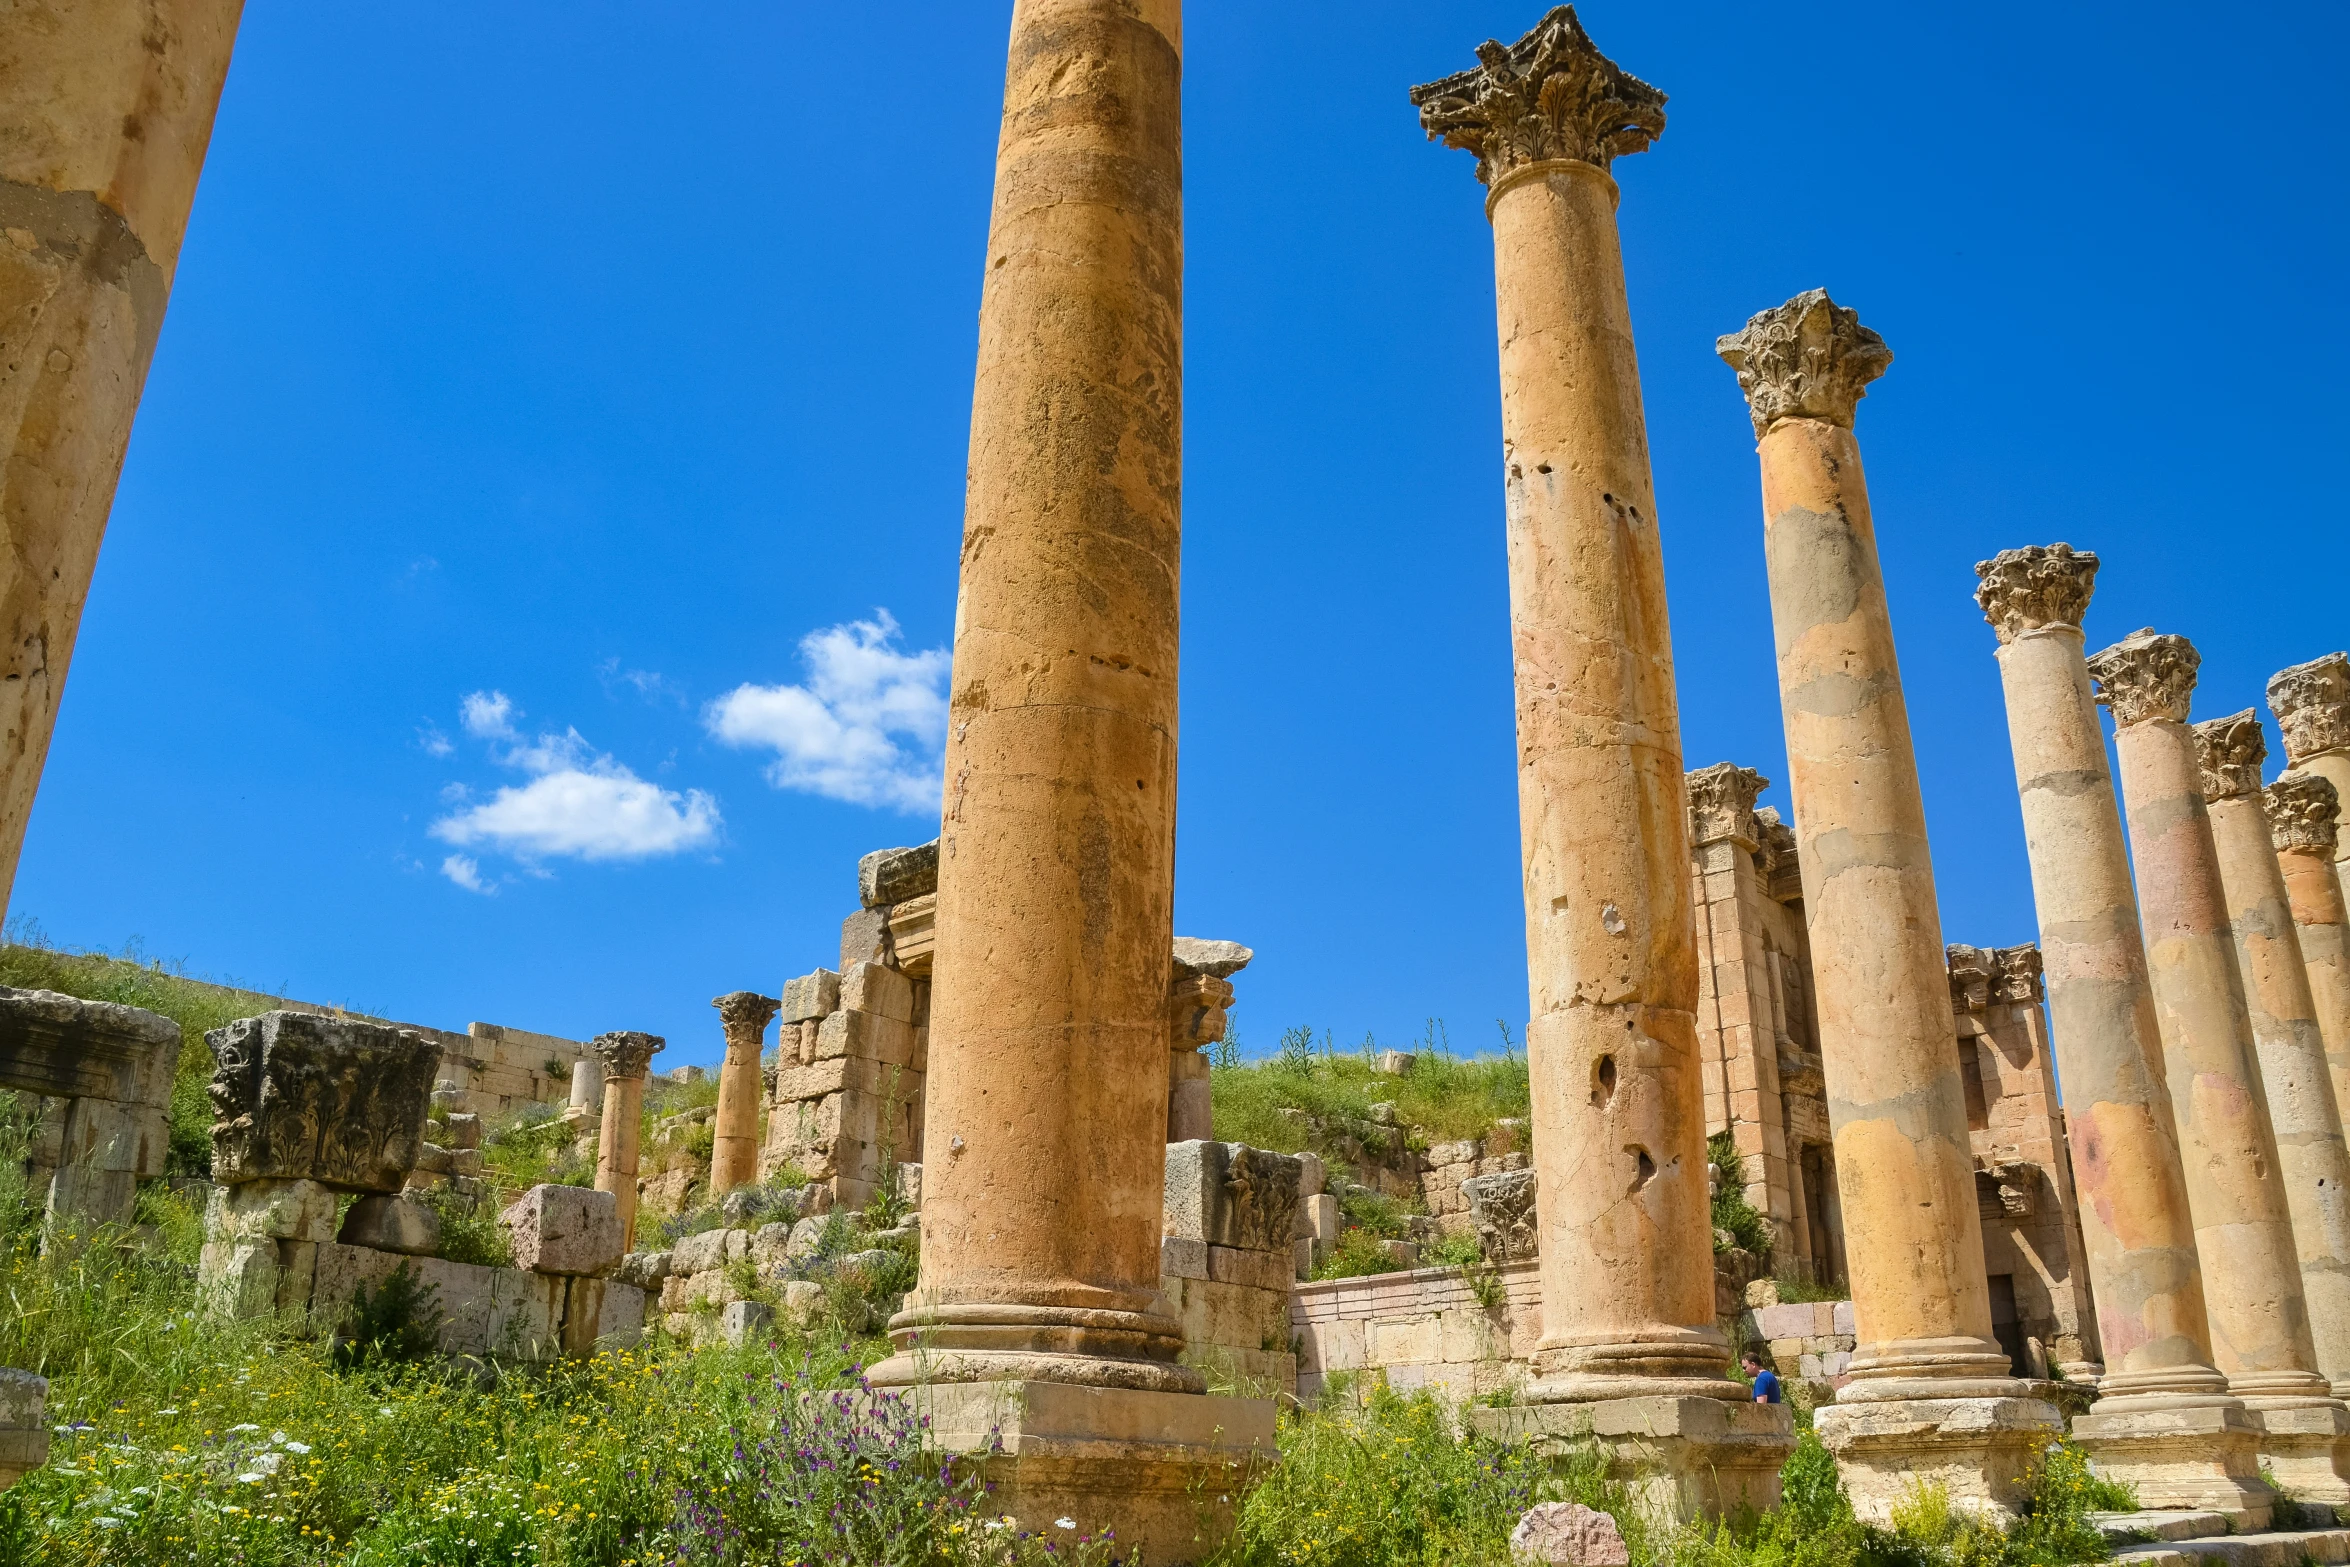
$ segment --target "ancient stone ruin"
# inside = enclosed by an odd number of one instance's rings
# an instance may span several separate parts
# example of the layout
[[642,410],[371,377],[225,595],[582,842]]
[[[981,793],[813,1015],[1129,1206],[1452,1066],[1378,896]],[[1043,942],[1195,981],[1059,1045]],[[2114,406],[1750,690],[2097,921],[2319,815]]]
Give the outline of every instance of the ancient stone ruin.
[[130,1220],[138,1181],[163,1176],[168,1145],[170,1099],[183,1039],[178,1025],[151,1012],[112,1003],[79,1000],[52,992],[0,988],[0,1086],[31,1097],[36,1125],[27,1175],[29,1189],[41,1199],[49,1231]]

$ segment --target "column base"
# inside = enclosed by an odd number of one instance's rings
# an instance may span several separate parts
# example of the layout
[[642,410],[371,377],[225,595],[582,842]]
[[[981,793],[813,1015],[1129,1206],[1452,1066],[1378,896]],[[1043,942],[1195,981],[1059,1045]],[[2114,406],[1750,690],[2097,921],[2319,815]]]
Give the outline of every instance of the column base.
[[2256,1532],[2269,1527],[2275,1495],[2260,1477],[2260,1422],[2236,1402],[2110,1412],[2103,1404],[2073,1419],[2071,1440],[2091,1459],[2099,1475],[2134,1486],[2143,1509],[2206,1511],[2224,1514],[2236,1533]]
[[1649,1396],[1588,1403],[1545,1403],[1467,1410],[1468,1424],[1480,1435],[1527,1447],[1538,1456],[1561,1461],[1583,1447],[1596,1446],[1609,1453],[1611,1477],[1626,1485],[1642,1514],[1662,1527],[1728,1516],[1743,1508],[1766,1512],[1780,1502],[1780,1470],[1795,1443],[1791,1408],[1701,1396]]
[[2062,1417],[2051,1404],[2030,1397],[1948,1397],[1842,1402],[1818,1409],[1813,1420],[1818,1436],[1836,1458],[1855,1511],[1864,1522],[1887,1525],[1894,1510],[1925,1486],[1942,1486],[1954,1510],[2003,1524],[2015,1518],[2026,1496],[2034,1457],[2041,1448],[2065,1434]]
[[2260,1425],[2258,1456],[2274,1477],[2276,1488],[2294,1500],[2338,1506],[2350,1505],[2350,1409],[2337,1401],[2294,1400],[2263,1408],[2266,1400],[2246,1399],[2246,1405]]
[[[992,1489],[985,1509],[1014,1518],[1017,1528],[1056,1541],[1113,1530],[1120,1557],[1137,1548],[1153,1567],[1175,1567],[1205,1558],[1226,1539],[1251,1466],[1276,1461],[1275,1402],[1017,1380],[924,1384],[905,1391],[930,1424],[930,1442],[941,1451],[975,1456]],[[1055,1526],[1065,1516],[1078,1526],[1066,1534]]]

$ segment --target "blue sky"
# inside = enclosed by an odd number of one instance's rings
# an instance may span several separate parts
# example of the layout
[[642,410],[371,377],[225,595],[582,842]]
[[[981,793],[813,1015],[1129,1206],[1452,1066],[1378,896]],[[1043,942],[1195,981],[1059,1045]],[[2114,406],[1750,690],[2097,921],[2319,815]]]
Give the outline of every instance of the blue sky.
[[[62,944],[141,947],[205,972],[451,1028],[476,1018],[578,1036],[621,1026],[666,1032],[674,1064],[721,1053],[711,996],[831,963],[861,851],[930,837],[942,651],[950,636],[975,324],[1009,5],[539,4],[381,7],[252,0],[78,648],[12,905]],[[1951,940],[2029,940],[2034,926],[1991,638],[1970,601],[1973,562],[2001,547],[2063,539],[2104,556],[2091,647],[2148,624],[2190,635],[2206,656],[2198,717],[2254,705],[2268,672],[2350,643],[2350,536],[2340,495],[2348,13],[2340,6],[1729,4],[1590,0],[1581,13],[1601,48],[1672,95],[1664,138],[1616,170],[1668,561],[1688,763],[1733,759],[1784,778],[1750,429],[1713,337],[1811,285],[1856,308],[1898,355],[1860,414]],[[1187,502],[1178,929],[1256,946],[1234,1019],[1252,1052],[1295,1022],[1399,1043],[1437,1016],[1465,1049],[1524,1019],[1490,246],[1468,155],[1424,143],[1404,93],[1532,24],[1540,4],[1193,0],[1187,35]]]

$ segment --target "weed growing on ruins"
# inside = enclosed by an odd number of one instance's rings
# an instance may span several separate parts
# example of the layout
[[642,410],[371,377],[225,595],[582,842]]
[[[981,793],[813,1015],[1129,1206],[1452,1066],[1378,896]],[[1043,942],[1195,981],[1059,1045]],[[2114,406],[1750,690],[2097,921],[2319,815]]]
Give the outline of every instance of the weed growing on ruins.
[[503,1193],[478,1201],[466,1198],[444,1186],[415,1194],[436,1212],[441,1224],[440,1256],[452,1262],[495,1267],[512,1266],[511,1240],[498,1216]]
[[[1746,1197],[1743,1158],[1727,1131],[1710,1136],[1707,1143],[1708,1160],[1716,1172],[1711,1206],[1716,1250],[1741,1249],[1760,1257],[1769,1257],[1773,1240],[1766,1220]],[[1730,1237],[1730,1246],[1724,1246],[1724,1235]]]
[[484,1174],[495,1184],[498,1204],[542,1184],[593,1186],[595,1174],[594,1156],[580,1152],[583,1135],[580,1125],[564,1120],[554,1106],[530,1105],[487,1130],[480,1145]]
[[405,1259],[376,1287],[363,1282],[356,1287],[345,1319],[333,1338],[332,1361],[340,1369],[377,1364],[391,1365],[421,1362],[435,1352],[442,1317],[437,1288],[424,1284]]
[[1327,1038],[1317,1046],[1311,1029],[1292,1029],[1272,1056],[1253,1063],[1213,1059],[1210,1075],[1215,1137],[1278,1151],[1330,1153],[1341,1138],[1375,1141],[1381,1134],[1370,1117],[1373,1104],[1393,1102],[1400,1120],[1432,1140],[1485,1137],[1501,1119],[1527,1117],[1530,1098],[1525,1059],[1519,1054],[1461,1058],[1420,1047],[1411,1071],[1400,1078],[1376,1072],[1376,1042],[1368,1040],[1360,1051],[1339,1051]]

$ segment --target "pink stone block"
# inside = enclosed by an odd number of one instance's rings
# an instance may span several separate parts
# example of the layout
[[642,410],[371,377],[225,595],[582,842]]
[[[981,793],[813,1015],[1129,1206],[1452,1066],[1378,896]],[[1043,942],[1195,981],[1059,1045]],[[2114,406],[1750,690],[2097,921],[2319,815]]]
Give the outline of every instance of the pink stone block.
[[608,1273],[622,1256],[622,1239],[615,1194],[574,1186],[541,1185],[528,1191],[502,1214],[518,1268],[540,1274],[586,1276]]

